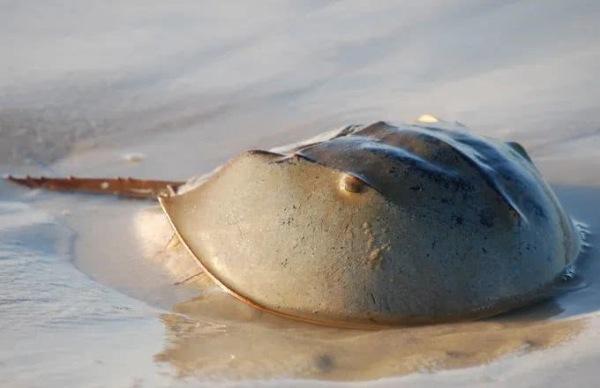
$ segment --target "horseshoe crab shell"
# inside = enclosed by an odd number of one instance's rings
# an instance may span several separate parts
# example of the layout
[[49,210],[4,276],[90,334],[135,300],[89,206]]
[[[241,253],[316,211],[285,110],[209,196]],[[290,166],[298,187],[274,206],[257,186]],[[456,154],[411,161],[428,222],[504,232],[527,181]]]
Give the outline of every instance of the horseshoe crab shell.
[[415,125],[394,126],[381,122],[366,126],[350,126],[326,140],[298,147],[286,153],[249,151],[232,160],[201,185],[179,194],[160,198],[160,202],[179,238],[213,279],[239,299],[270,312],[307,321],[336,325],[405,324],[446,321],[493,315],[546,297],[555,279],[579,251],[578,233],[521,145],[481,137],[466,131]]

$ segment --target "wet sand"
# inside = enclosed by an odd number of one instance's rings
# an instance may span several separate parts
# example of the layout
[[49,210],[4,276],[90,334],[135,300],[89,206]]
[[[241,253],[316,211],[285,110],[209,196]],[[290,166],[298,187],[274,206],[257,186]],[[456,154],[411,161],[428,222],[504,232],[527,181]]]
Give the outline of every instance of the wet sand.
[[2,5],[0,45],[12,53],[0,75],[0,173],[17,173],[183,179],[206,173],[244,149],[284,145],[342,125],[380,120],[407,121],[427,112],[462,122],[480,134],[522,142],[572,217],[588,226],[587,247],[578,264],[577,277],[565,287],[565,293],[545,303],[485,321],[376,331],[339,330],[295,323],[259,313],[235,301],[200,276],[182,284],[174,284],[197,273],[194,260],[169,243],[171,234],[156,204],[90,196],[29,192],[0,181],[0,386],[194,386],[198,384],[252,385],[259,381],[267,385],[314,385],[367,380],[374,385],[471,385],[556,386],[593,384],[600,355],[600,271],[597,235],[600,224],[600,118],[597,114],[600,89],[595,70],[600,56],[598,25],[600,8],[592,2],[547,2],[535,4],[474,5],[462,0],[451,6],[428,2],[399,6],[332,3],[321,7],[307,1],[266,7],[177,5],[152,7],[136,2],[116,6],[57,4]]

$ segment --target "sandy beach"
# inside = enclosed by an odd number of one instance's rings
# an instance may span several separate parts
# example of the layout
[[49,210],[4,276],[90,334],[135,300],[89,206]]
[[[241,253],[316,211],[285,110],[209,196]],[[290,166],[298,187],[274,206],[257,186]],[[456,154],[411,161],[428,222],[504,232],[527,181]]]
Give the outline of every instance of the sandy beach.
[[212,4],[141,2],[0,2],[0,47],[4,53],[0,73],[0,173],[60,176],[100,176],[184,180],[207,173],[246,149],[266,149],[292,143],[344,125],[378,121],[411,122],[426,112],[465,125],[477,134],[522,143],[584,235],[585,246],[576,263],[576,277],[564,285],[564,293],[543,303],[483,321],[369,331],[328,328],[294,322],[257,311],[234,300],[201,274],[195,260],[172,240],[172,232],[156,202],[28,190],[0,181],[0,385],[14,387],[104,386],[117,387],[258,386],[329,386],[333,384],[365,386],[594,386],[600,357],[600,253],[597,236],[600,225],[600,82],[596,74],[600,56],[600,5],[592,1],[505,2],[493,5],[463,0],[454,2],[424,1],[404,3],[320,2],[310,1]]

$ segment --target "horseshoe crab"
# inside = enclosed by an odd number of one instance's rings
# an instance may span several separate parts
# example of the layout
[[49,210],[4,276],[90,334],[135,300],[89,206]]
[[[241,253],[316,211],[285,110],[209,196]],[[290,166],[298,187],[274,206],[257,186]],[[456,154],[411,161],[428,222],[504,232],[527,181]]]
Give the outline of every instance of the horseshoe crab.
[[580,243],[575,227],[521,145],[485,138],[460,128],[450,130],[430,118],[418,124],[394,126],[381,121],[367,126],[353,125],[310,143],[276,151],[250,150],[233,159],[206,179],[195,183],[114,179],[8,178],[17,183],[57,190],[78,190],[138,197],[157,197],[177,236],[211,278],[239,300],[266,311],[304,321],[342,326],[415,324],[487,317],[543,299],[551,293],[554,281],[578,254]]

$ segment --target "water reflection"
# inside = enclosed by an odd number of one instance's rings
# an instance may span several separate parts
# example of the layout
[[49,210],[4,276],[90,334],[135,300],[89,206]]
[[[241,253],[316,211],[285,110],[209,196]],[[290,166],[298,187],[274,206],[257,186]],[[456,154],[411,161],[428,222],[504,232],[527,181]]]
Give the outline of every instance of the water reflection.
[[240,303],[224,293],[212,289],[207,295],[176,305],[173,313],[163,315],[162,320],[167,330],[168,343],[165,350],[154,357],[157,361],[171,363],[179,377],[200,376],[207,378],[245,379],[252,378],[266,379],[279,377],[333,380],[365,380],[406,374],[419,371],[467,367],[486,363],[512,353],[536,351],[557,345],[580,333],[585,326],[585,319],[547,320],[546,316],[562,311],[558,303],[550,302],[538,307],[535,312],[527,311],[515,314],[510,318],[463,323],[367,331],[329,328],[294,322],[257,311]]

